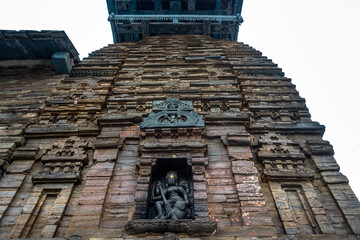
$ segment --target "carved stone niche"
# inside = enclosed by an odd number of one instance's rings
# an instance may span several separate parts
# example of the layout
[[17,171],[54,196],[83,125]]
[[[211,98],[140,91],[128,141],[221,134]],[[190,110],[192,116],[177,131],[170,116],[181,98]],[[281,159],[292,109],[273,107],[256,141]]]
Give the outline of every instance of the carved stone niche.
[[[147,232],[158,233],[164,233],[169,232],[187,234],[194,236],[203,236],[212,234],[217,226],[216,222],[210,220],[208,216],[208,208],[205,175],[205,167],[208,161],[205,157],[193,157],[188,153],[174,152],[172,156],[164,152],[163,153],[153,154],[160,158],[147,158],[148,154],[143,154],[138,163],[139,172],[138,183],[135,198],[136,205],[133,220],[129,221],[125,227],[126,234],[142,234]],[[167,182],[171,175],[177,179],[176,184]],[[166,210],[165,205],[165,201],[169,203],[170,209]],[[187,199],[183,196],[187,193]],[[161,155],[167,156],[169,157],[161,157]]]
[[[171,219],[175,220],[182,219],[194,219],[194,200],[193,181],[191,167],[187,163],[187,159],[159,159],[152,168],[148,195],[146,219]],[[163,189],[165,198],[169,205],[182,205],[177,208],[176,206],[170,206],[178,215],[171,216],[171,213],[167,214],[161,194],[158,185]],[[160,208],[161,215],[156,207]],[[172,184],[168,183],[172,180]],[[175,202],[179,199],[178,203]],[[155,198],[159,198],[156,201]]]

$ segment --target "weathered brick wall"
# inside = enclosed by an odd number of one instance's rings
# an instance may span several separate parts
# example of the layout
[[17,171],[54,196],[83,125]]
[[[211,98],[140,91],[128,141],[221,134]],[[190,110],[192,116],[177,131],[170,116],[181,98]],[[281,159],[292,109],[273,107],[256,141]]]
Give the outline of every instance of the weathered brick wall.
[[30,124],[36,123],[38,121],[39,109],[47,98],[49,97],[52,91],[59,82],[64,79],[65,75],[55,75],[55,72],[48,66],[41,67],[29,67],[0,68],[0,141],[1,145],[0,160],[0,175],[1,177],[12,160],[11,156],[17,147],[22,146],[25,141],[23,134],[24,129]]
[[[44,92],[40,97],[45,106],[35,105],[30,109],[42,109],[18,134],[23,141],[6,156],[12,162],[0,183],[1,208],[0,223],[0,238],[56,237],[64,238],[79,234],[83,239],[96,238],[145,238],[160,239],[174,235],[161,233],[147,233],[139,231],[153,222],[145,219],[153,168],[164,159],[185,159],[191,170],[195,220],[191,223],[178,223],[178,229],[188,229],[176,234],[180,238],[209,239],[285,238],[288,234],[303,238],[326,239],[353,238],[360,234],[359,203],[334,159],[331,145],[321,139],[325,127],[310,120],[308,109],[289,78],[284,77],[282,70],[259,52],[244,44],[226,41],[217,41],[205,36],[194,35],[150,37],[135,43],[115,44],[96,51],[77,65],[69,77],[42,78],[32,82],[34,95],[29,95],[30,100],[38,99],[34,94],[46,85],[55,91],[46,99]],[[153,112],[153,102],[170,98],[191,101],[194,109],[205,120],[205,127],[152,128],[140,129],[140,124],[149,113]],[[204,229],[211,228],[214,221],[217,225],[216,231],[207,234]],[[8,128],[4,133],[9,139],[12,135]],[[42,81],[46,82],[41,88],[35,86]],[[18,85],[18,93],[26,94]],[[11,102],[15,97],[6,95]],[[9,90],[13,85],[5,85]]]
[[59,82],[64,79],[67,75],[56,75],[54,71],[49,66],[37,67],[26,67],[0,68],[0,179],[0,214],[1,238],[6,238],[19,216],[23,211],[24,204],[32,192],[34,186],[31,182],[31,178],[26,176],[34,169],[36,149],[27,151],[29,155],[25,157],[25,161],[20,160],[14,153],[25,145],[24,131],[30,124],[36,124],[39,120],[39,110],[50,95]]

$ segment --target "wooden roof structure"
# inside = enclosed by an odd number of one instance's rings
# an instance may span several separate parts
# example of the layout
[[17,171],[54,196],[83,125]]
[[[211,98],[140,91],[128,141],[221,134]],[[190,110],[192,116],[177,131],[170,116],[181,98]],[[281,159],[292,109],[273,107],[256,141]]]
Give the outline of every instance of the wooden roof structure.
[[113,34],[114,43],[136,41],[151,36],[171,34],[198,34],[207,35],[217,39],[226,39],[236,41],[237,39],[239,25],[243,22],[241,15],[243,0],[107,0],[108,12]]
[[14,30],[0,30],[0,60],[35,60],[42,59],[40,60],[50,59],[55,52],[69,52],[72,59],[76,62],[80,62],[79,54],[72,43],[67,35],[64,31],[42,31],[22,30],[18,31]]

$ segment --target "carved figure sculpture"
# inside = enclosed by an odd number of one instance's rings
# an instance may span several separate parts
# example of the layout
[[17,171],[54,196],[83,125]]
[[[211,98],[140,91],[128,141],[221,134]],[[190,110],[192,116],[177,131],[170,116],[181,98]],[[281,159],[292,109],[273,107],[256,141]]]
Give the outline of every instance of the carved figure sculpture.
[[157,182],[156,185],[153,197],[153,201],[155,202],[155,206],[157,214],[153,219],[173,219],[171,220],[184,219],[188,215],[190,202],[189,197],[189,188],[188,184],[185,180],[178,185],[178,177],[176,171],[170,171],[166,174],[165,181],[166,184],[164,189],[160,181]]

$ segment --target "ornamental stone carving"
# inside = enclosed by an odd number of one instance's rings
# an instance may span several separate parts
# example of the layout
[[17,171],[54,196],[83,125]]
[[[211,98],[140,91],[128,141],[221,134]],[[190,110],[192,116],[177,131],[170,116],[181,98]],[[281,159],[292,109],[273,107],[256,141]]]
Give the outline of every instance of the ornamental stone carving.
[[193,106],[191,101],[181,101],[176,98],[171,98],[164,101],[153,101],[153,112],[148,115],[143,121],[140,126],[142,130],[154,128],[166,128],[189,127],[204,127],[204,121],[201,116],[197,112],[193,111]]
[[257,156],[258,160],[262,162],[264,167],[264,174],[267,179],[313,179],[313,175],[305,166],[305,155],[301,151],[298,145],[291,140],[279,134],[272,132],[267,134],[260,137],[259,140],[260,147],[257,151]]
[[62,142],[53,144],[52,148],[47,151],[42,158],[41,161],[43,164],[44,170],[34,175],[32,179],[33,183],[57,183],[62,182],[79,183],[81,180],[81,171],[83,167],[88,161],[88,156],[86,152],[88,145],[88,140],[82,140],[78,137],[73,136]]

